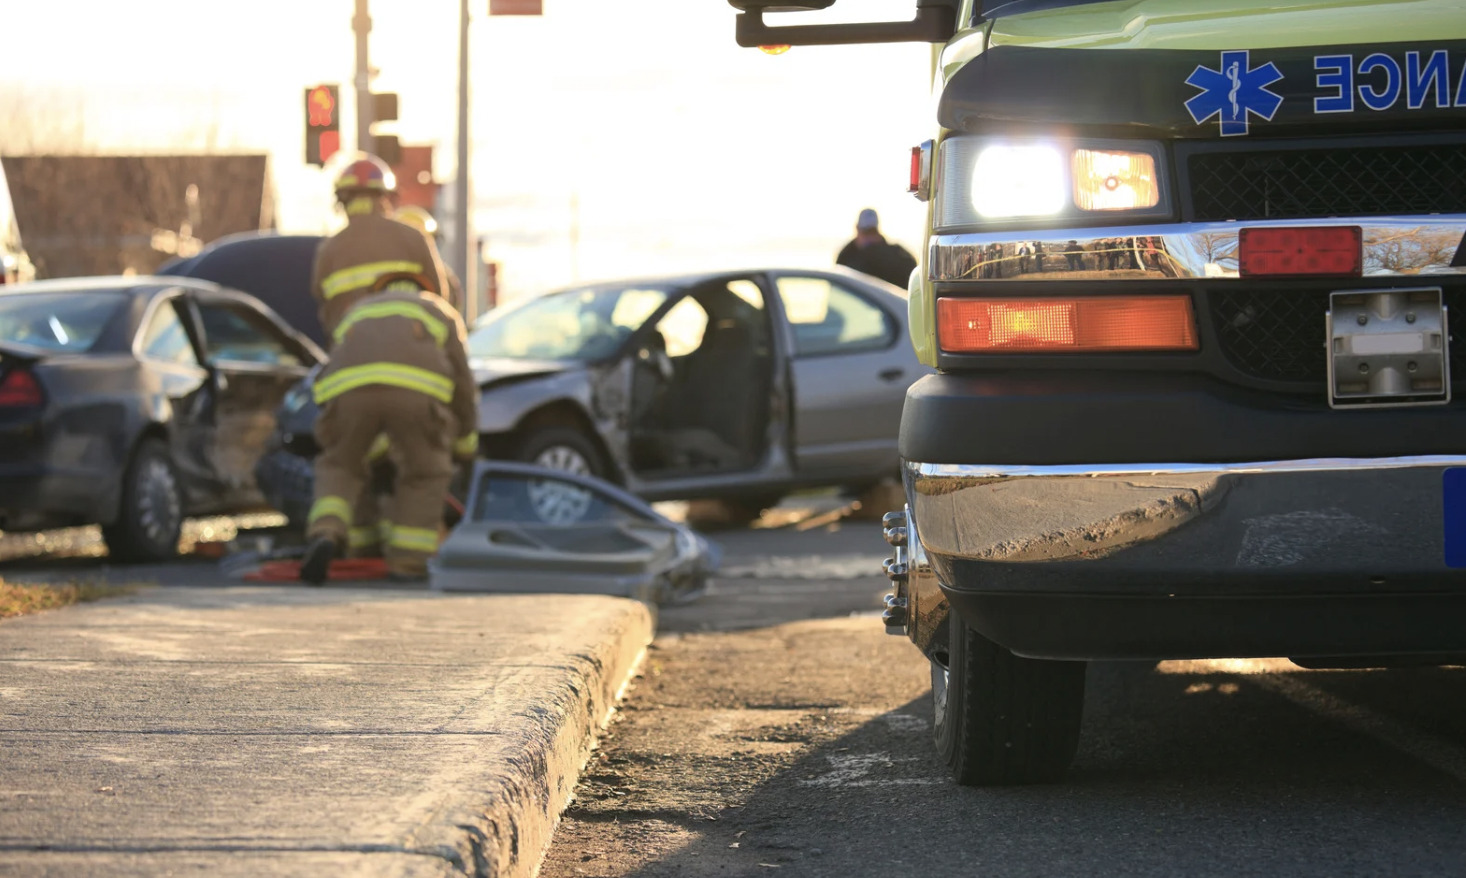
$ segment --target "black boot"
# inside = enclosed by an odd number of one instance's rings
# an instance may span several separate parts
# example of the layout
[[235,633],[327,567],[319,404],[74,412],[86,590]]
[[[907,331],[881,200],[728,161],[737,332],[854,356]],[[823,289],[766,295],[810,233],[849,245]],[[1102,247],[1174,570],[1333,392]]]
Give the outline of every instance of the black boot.
[[336,542],[329,537],[317,537],[308,544],[300,566],[300,580],[312,585],[321,585],[328,578],[330,565],[337,555]]

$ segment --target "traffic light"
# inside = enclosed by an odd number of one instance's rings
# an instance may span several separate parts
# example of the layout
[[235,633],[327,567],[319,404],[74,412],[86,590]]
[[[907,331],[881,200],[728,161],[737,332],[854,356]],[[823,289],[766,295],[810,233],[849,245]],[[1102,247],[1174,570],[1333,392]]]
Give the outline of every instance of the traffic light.
[[377,123],[397,121],[398,117],[398,95],[394,93],[372,93],[373,115],[372,136],[373,144],[371,152],[390,165],[399,164],[402,155],[400,141],[397,135],[377,132]]
[[306,163],[318,166],[324,165],[340,148],[339,87],[335,85],[319,85],[305,89],[306,124]]

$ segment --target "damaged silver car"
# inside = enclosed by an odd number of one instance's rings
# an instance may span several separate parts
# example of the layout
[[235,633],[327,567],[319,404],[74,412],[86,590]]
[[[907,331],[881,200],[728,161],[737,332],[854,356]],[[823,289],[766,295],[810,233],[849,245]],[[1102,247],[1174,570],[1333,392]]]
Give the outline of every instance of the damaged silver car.
[[905,389],[927,370],[918,363],[907,338],[905,291],[856,272],[789,269],[645,279],[581,287],[541,296],[487,315],[469,336],[469,347],[482,387],[480,434],[490,456],[607,478],[650,500],[724,497],[754,515],[796,487],[832,485],[860,489],[898,473],[897,437]]

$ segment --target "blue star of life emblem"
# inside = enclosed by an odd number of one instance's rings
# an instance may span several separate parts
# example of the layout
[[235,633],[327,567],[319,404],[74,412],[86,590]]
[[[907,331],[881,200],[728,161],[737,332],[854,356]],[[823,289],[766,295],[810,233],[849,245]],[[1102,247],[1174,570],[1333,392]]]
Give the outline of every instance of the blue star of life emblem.
[[1214,70],[1199,64],[1184,82],[1203,91],[1185,102],[1186,109],[1198,125],[1218,115],[1221,136],[1247,135],[1249,128],[1249,113],[1268,121],[1272,120],[1284,98],[1268,90],[1268,86],[1282,79],[1283,75],[1272,61],[1258,68],[1250,68],[1248,50],[1222,51],[1220,69]]

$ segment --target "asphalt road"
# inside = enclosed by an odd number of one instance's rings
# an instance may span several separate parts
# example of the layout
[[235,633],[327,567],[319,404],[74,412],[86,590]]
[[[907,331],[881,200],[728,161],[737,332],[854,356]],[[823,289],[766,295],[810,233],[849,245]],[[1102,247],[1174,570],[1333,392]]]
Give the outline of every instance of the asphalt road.
[[[1091,667],[1082,746],[1067,782],[1051,786],[983,790],[955,787],[931,746],[928,668],[907,641],[884,634],[874,613],[886,585],[876,571],[885,551],[876,523],[851,521],[828,504],[771,512],[757,528],[713,532],[724,553],[723,574],[701,601],[661,612],[659,637],[598,752],[592,756],[543,868],[544,877],[947,874],[993,876],[1457,876],[1466,874],[1466,678],[1462,670],[1305,672],[1284,661],[1202,662]],[[0,577],[134,579],[202,582],[216,575],[214,563],[198,560],[156,568],[105,568],[96,551],[52,536],[52,551],[37,554],[0,540]]]
[[1089,675],[1084,735],[1071,777],[1061,785],[1002,789],[964,789],[952,784],[931,743],[929,669],[909,642],[885,635],[872,611],[885,583],[878,574],[844,579],[862,552],[877,559],[884,547],[875,524],[843,522],[836,528],[722,534],[728,566],[773,572],[802,565],[843,578],[724,578],[706,601],[666,614],[651,657],[585,774],[541,874],[545,876],[921,875],[1040,876],[1461,876],[1466,871],[1466,673],[1459,669],[1309,673],[1283,660],[1093,666]]

